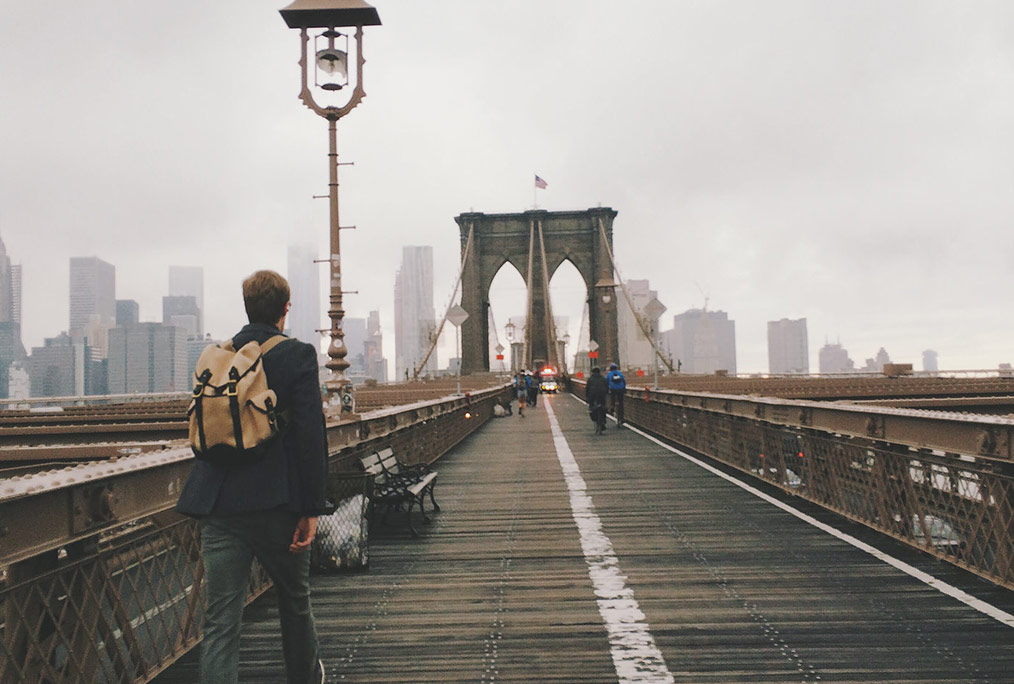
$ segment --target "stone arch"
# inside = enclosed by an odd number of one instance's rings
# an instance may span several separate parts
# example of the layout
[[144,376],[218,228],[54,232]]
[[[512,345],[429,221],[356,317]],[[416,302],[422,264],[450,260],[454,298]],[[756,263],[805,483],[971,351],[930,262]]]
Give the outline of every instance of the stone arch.
[[[609,208],[597,208],[584,211],[554,212],[535,210],[514,214],[463,213],[454,219],[459,226],[463,264],[461,305],[470,315],[462,327],[462,373],[488,371],[490,367],[488,340],[489,288],[495,275],[509,261],[531,287],[530,323],[526,328],[526,364],[530,366],[539,360],[548,360],[555,355],[555,344],[549,340],[545,317],[549,297],[548,282],[564,260],[569,260],[584,278],[588,293],[590,336],[598,343],[601,359],[618,359],[616,303],[612,266],[607,249],[612,250],[612,224],[617,212]],[[545,247],[545,263],[549,278],[544,283],[540,238]],[[472,239],[471,249],[465,254],[470,234]],[[604,227],[605,245],[599,228]],[[529,263],[534,277],[529,278]]]

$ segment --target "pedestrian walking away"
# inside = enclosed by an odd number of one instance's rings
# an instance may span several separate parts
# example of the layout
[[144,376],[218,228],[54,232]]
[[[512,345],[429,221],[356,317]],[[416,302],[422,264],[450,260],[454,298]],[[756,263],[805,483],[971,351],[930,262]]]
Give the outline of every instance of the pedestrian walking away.
[[[278,603],[283,657],[287,684],[323,683],[324,674],[310,598],[309,577],[311,544],[316,534],[317,516],[328,512],[325,490],[327,470],[327,445],[319,384],[317,352],[313,346],[281,335],[290,305],[288,282],[274,271],[257,271],[242,283],[243,298],[249,321],[228,343],[202,353],[236,350],[233,371],[245,363],[245,374],[263,370],[269,390],[260,393],[247,403],[260,401],[271,418],[271,434],[251,450],[242,430],[237,426],[231,458],[223,460],[198,453],[175,509],[199,520],[207,602],[199,662],[200,684],[237,684],[241,623],[251,566],[256,557],[273,581]],[[195,389],[196,421],[210,421],[214,394],[205,393],[203,416],[197,390],[207,386],[209,374],[203,372]],[[230,378],[227,396],[234,412],[231,424],[237,425],[236,385],[243,380],[227,368]],[[202,427],[199,442],[203,445],[207,437]]]
[[524,410],[525,406],[528,400],[528,383],[525,375],[523,371],[519,371],[515,376],[513,382],[518,403],[518,413],[521,418],[525,417]]
[[586,387],[585,398],[588,404],[590,416],[595,426],[595,435],[602,434],[605,429],[605,404],[608,391],[608,383],[601,373],[601,369],[597,366],[592,368]]
[[619,369],[617,363],[612,363],[606,376],[609,394],[610,404],[610,411],[617,420],[617,427],[620,427],[624,421],[624,397],[626,388],[625,377]]
[[539,390],[539,377],[529,372],[525,374],[528,382],[528,403],[532,408],[536,407]]

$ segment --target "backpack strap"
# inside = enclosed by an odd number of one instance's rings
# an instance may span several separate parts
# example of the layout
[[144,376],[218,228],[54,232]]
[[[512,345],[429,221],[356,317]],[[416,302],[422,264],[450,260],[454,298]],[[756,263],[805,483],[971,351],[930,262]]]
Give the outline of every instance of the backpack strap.
[[262,355],[265,355],[275,347],[289,338],[282,334],[277,334],[260,344]]
[[193,395],[194,407],[196,414],[196,420],[198,428],[201,453],[206,453],[207,449],[206,435],[204,426],[203,411],[203,399],[204,391],[207,386],[212,374],[209,369],[205,369],[203,373],[196,378],[198,382],[195,387]]

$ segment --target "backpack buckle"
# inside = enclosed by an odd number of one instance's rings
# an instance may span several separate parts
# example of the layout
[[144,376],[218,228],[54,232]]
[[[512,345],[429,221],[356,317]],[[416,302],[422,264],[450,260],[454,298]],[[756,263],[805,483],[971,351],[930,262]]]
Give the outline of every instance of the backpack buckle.
[[237,396],[238,392],[237,391],[237,386],[236,382],[230,380],[227,386],[225,396],[230,397]]

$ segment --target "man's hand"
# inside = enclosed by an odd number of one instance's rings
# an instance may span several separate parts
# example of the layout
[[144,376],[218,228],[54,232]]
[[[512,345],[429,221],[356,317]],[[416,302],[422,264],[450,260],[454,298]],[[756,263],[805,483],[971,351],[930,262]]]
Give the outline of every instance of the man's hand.
[[298,520],[291,544],[289,548],[290,553],[298,554],[308,550],[316,534],[318,519],[315,517],[302,517]]

